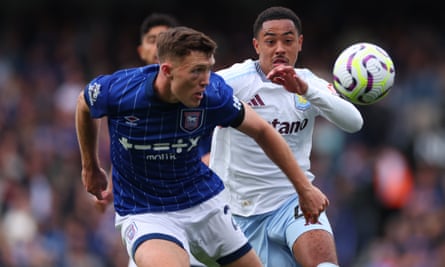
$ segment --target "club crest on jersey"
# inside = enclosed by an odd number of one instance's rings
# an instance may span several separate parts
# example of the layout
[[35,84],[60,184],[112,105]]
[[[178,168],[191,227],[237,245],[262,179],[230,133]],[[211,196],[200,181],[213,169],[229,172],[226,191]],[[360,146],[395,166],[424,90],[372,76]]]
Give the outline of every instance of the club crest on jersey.
[[200,128],[203,122],[203,111],[201,110],[181,110],[182,113],[180,125],[181,129],[187,132],[192,132]]
[[297,94],[295,94],[294,98],[295,102],[295,105],[298,110],[307,110],[310,106],[311,105],[309,101],[302,96]]

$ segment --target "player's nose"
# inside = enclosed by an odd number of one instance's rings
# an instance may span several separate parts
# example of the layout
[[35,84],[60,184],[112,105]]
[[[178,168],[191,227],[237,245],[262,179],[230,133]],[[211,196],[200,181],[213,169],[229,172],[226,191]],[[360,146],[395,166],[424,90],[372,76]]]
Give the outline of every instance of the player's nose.
[[209,84],[210,80],[211,71],[209,71],[205,72],[202,76],[202,79],[200,81],[200,85],[203,86],[207,86]]
[[278,42],[277,41],[276,46],[275,52],[278,53],[284,53],[286,51],[285,46],[282,42]]

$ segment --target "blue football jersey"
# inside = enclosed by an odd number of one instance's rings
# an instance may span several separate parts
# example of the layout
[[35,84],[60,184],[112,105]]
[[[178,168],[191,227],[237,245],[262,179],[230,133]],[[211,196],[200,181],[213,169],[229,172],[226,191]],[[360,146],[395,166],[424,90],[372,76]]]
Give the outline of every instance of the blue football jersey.
[[109,75],[98,76],[85,87],[84,94],[93,118],[107,117],[110,140],[110,154],[113,167],[113,189],[115,210],[121,216],[146,212],[159,212],[185,209],[205,201],[223,190],[223,184],[219,177],[205,165],[201,161],[198,147],[204,136],[209,136],[216,125],[228,126],[242,115],[242,105],[234,95],[232,90],[221,77],[212,72],[209,83],[199,107],[189,108],[180,103],[167,103],[160,100],[154,92],[153,84],[159,69],[158,64],[141,67],[121,70]]

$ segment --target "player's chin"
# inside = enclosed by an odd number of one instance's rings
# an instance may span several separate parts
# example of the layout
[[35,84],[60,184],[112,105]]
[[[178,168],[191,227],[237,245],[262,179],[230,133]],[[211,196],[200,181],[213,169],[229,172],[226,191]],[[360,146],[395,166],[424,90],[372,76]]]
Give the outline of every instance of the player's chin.
[[188,103],[182,103],[189,108],[193,108],[198,107],[201,103],[202,97],[194,97],[188,101],[186,102]]

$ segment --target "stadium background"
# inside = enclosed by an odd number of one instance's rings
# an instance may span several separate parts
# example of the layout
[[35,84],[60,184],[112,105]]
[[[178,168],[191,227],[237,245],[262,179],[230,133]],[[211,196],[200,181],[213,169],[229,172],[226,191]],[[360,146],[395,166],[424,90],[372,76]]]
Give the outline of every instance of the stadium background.
[[[365,127],[358,134],[345,134],[320,119],[314,139],[313,170],[317,176],[316,183],[330,196],[331,204],[328,211],[334,228],[341,265],[345,267],[372,266],[445,266],[445,122],[444,118],[445,84],[445,22],[438,5],[432,1],[331,1],[280,1],[230,0],[205,3],[175,0],[152,1],[132,0],[63,1],[41,0],[2,0],[0,4],[0,266],[5,267],[124,267],[127,260],[113,226],[112,209],[102,215],[95,211],[90,198],[81,186],[79,158],[73,120],[76,97],[87,81],[96,75],[120,68],[141,65],[136,52],[139,35],[139,26],[145,16],[152,12],[167,12],[178,18],[182,24],[204,31],[219,43],[216,59],[218,68],[255,55],[251,46],[252,24],[258,12],[271,5],[286,5],[302,17],[305,40],[299,63],[330,80],[330,70],[339,51],[358,40],[378,43],[389,52],[396,65],[396,83],[388,97],[375,105],[359,107],[365,119]],[[104,143],[101,147],[102,156],[107,154],[107,148]]]

